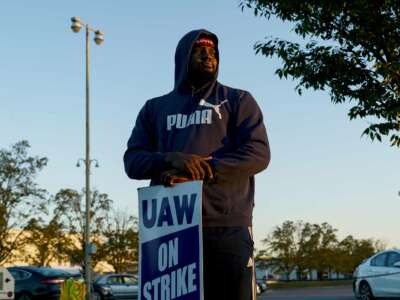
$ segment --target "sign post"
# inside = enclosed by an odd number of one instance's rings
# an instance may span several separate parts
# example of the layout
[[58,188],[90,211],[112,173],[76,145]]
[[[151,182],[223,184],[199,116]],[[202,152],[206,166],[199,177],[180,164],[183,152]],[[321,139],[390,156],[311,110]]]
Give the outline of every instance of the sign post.
[[174,299],[185,300],[203,300],[202,240],[201,208],[202,184],[200,180],[178,184],[173,187],[156,186],[138,189],[139,197],[139,300],[170,300]]

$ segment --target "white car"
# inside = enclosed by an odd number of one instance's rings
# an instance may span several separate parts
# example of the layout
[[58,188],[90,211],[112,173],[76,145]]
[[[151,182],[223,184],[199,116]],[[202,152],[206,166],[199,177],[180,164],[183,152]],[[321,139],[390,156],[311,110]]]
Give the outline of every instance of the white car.
[[385,250],[374,255],[366,260],[358,266],[353,275],[354,279],[353,284],[353,289],[355,297],[360,299],[367,300],[374,299],[378,297],[396,298],[400,297],[400,250]]
[[0,267],[0,300],[7,300],[14,299],[14,296],[15,282],[13,277],[6,268],[2,267]]

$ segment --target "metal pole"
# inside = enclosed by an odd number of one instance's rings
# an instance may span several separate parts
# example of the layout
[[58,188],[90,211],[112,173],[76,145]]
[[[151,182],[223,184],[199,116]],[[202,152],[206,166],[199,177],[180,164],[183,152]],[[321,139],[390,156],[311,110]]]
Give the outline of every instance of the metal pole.
[[89,29],[88,25],[85,26],[86,30],[86,156],[85,160],[86,172],[86,190],[85,223],[85,257],[84,261],[85,265],[85,272],[86,294],[86,300],[90,300],[91,284],[91,264],[90,241],[90,129],[89,125],[90,125],[89,115],[90,109],[89,102],[90,98],[89,87]]

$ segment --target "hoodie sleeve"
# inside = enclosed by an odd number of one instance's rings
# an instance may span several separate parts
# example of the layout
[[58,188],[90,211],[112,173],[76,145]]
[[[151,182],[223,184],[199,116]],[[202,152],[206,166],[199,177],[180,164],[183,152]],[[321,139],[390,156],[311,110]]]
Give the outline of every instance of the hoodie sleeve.
[[247,91],[240,99],[235,113],[231,117],[233,121],[230,134],[234,140],[234,149],[226,153],[216,154],[212,162],[216,175],[217,181],[228,181],[233,180],[238,177],[246,176],[250,177],[263,170],[268,166],[270,159],[270,150],[266,130],[263,121],[263,117],[260,109],[254,98]]
[[156,151],[156,137],[154,133],[155,128],[151,123],[152,118],[150,114],[149,100],[141,110],[137,118],[135,126],[129,139],[127,145],[127,149],[124,155],[124,165],[126,174],[132,179],[153,179],[158,177],[165,167],[165,161],[164,163],[165,154]]

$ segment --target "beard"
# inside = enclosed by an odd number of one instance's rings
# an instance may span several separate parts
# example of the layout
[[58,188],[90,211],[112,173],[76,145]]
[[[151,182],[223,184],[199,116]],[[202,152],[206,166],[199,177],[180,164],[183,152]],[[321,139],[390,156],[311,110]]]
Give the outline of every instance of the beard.
[[196,74],[199,79],[204,82],[205,81],[210,81],[214,80],[216,74],[216,70],[211,70],[213,71],[206,69],[202,69],[198,70],[197,74]]
[[189,79],[192,84],[197,87],[200,87],[216,79],[217,68],[216,67],[213,71],[207,68],[203,68],[199,67],[200,68],[193,69],[195,68],[189,69]]

